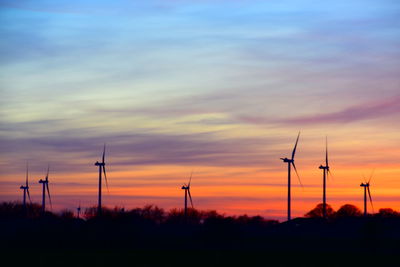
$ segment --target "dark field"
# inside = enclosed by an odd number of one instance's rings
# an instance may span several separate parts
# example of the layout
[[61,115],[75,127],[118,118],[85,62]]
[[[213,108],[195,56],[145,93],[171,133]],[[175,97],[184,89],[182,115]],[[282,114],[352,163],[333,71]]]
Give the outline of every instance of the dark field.
[[45,251],[32,251],[27,253],[14,251],[5,253],[4,250],[1,254],[5,266],[398,266],[399,258],[393,254],[389,257],[382,258],[378,255],[342,253],[328,252],[315,254],[311,251],[307,253],[293,252],[271,252],[260,250],[254,251],[232,250],[162,250],[134,250],[122,249],[118,250],[114,249],[92,250],[73,250],[71,249],[59,250],[50,249]]
[[34,217],[28,218],[7,214],[3,214],[0,220],[1,256],[4,266],[399,266],[400,244],[400,218],[376,216],[362,217],[337,217],[326,220],[319,218],[300,218],[284,223],[264,219],[260,217],[225,217],[212,212],[201,216],[193,210],[187,219],[178,213],[161,219],[155,209],[145,214],[143,209],[129,212],[109,213],[100,217],[94,216],[85,220],[79,219],[69,216],[56,216],[50,213],[43,217]]

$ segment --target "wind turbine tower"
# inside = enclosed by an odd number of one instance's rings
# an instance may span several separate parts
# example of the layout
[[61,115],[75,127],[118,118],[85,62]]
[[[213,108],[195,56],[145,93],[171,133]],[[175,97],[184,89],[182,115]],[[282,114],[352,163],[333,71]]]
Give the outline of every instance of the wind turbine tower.
[[184,207],[184,215],[186,219],[187,217],[187,198],[189,195],[190,203],[191,201],[191,205],[192,209],[194,207],[193,204],[191,195],[190,191],[190,187],[192,175],[192,173],[191,172],[190,178],[188,184],[184,184],[181,188],[183,190],[185,190]]
[[102,203],[102,172],[104,175],[107,189],[108,191],[108,184],[106,175],[105,162],[105,149],[106,147],[104,143],[103,155],[102,156],[102,161],[100,162],[96,161],[96,162],[94,165],[99,167],[99,176],[98,195],[98,215],[101,215]]
[[330,170],[328,162],[328,152],[327,137],[326,140],[326,149],[325,166],[324,166],[321,164],[318,168],[323,170],[323,218],[325,218],[327,217],[326,204],[326,179],[328,175],[329,173],[330,175]]
[[46,198],[46,191],[47,191],[50,204],[52,206],[50,193],[49,186],[49,182],[48,178],[49,174],[49,166],[47,172],[45,179],[43,180],[41,179],[40,178],[39,183],[41,183],[43,187],[42,188],[42,214],[46,213],[45,212]]
[[77,209],[77,218],[79,219],[80,218],[81,206],[79,201],[79,205]]
[[28,174],[28,165],[27,163],[26,174],[26,181],[25,185],[21,185],[20,188],[21,189],[23,190],[23,207],[25,211],[27,210],[26,201],[26,197],[28,194],[28,197],[31,204],[31,200],[29,191]]
[[370,182],[372,177],[372,173],[367,183],[365,180],[365,183],[361,183],[360,186],[364,188],[364,216],[367,216],[367,193],[371,204],[372,209],[373,209],[372,196],[371,198],[370,187]]
[[294,161],[295,154],[299,138],[300,134],[300,132],[299,132],[296,140],[294,148],[292,152],[292,155],[290,159],[286,158],[280,158],[283,162],[288,164],[288,194],[287,211],[287,215],[288,221],[291,220],[291,167],[292,165],[294,169],[298,178],[300,185],[302,186],[296,167]]

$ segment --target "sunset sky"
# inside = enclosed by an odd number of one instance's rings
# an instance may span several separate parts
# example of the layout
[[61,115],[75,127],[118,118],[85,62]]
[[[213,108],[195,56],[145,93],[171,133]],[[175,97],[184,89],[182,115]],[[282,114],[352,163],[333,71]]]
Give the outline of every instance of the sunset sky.
[[23,194],[19,188],[24,182],[26,164],[29,160],[32,201],[40,203],[41,188],[38,180],[43,178],[49,163],[53,211],[76,208],[79,202],[84,207],[97,205],[98,170],[94,163],[101,158],[103,143],[107,145],[106,165],[110,190],[104,190],[104,205],[131,208],[153,203],[165,209],[182,208],[184,192],[181,188],[193,169],[192,194],[195,207],[204,210],[214,209],[230,215],[249,214],[284,220],[286,215],[287,167],[279,158],[290,156],[298,130],[301,134],[296,156],[296,163],[304,188],[300,187],[296,177],[292,179],[292,216],[302,216],[322,200],[322,171],[317,167],[324,162],[325,136],[328,136],[331,171],[333,175],[328,181],[327,200],[335,209],[348,202],[362,208],[363,190],[359,185],[374,170],[371,187],[375,211],[387,206],[400,211],[400,0],[343,0],[327,1],[305,0],[152,0],[140,1],[126,0],[106,1],[0,0],[0,180],[0,201],[20,201]]

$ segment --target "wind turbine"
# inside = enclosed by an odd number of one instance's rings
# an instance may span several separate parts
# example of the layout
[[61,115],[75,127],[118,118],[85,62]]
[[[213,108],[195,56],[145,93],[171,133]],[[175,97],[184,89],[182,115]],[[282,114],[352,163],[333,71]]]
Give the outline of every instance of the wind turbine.
[[294,150],[293,148],[291,159],[285,158],[280,158],[283,162],[288,164],[288,204],[287,215],[288,221],[291,220],[291,167],[292,165],[294,169],[298,178],[300,185],[302,186],[294,161],[295,154],[299,138],[300,134],[300,132],[299,132],[295,143]]
[[98,215],[101,215],[102,201],[102,172],[104,175],[107,189],[108,191],[108,184],[106,174],[105,165],[105,149],[106,147],[104,143],[104,146],[102,158],[102,162],[100,162],[96,161],[96,162],[94,165],[99,167],[99,181],[98,190],[99,188],[98,197]]
[[194,207],[193,204],[191,195],[190,190],[191,179],[192,177],[193,171],[190,176],[190,178],[188,184],[182,184],[184,185],[180,188],[183,190],[185,190],[184,208],[184,214],[186,219],[187,217],[187,196],[189,195],[190,200],[192,209]]
[[29,192],[28,175],[28,164],[27,162],[26,175],[26,181],[25,186],[21,185],[20,188],[21,189],[23,189],[23,207],[26,212],[26,196],[27,194],[30,202],[31,203],[30,193]]
[[47,191],[50,204],[50,206],[52,206],[50,193],[49,188],[49,182],[48,178],[49,174],[49,165],[48,168],[46,176],[44,180],[40,179],[39,182],[40,183],[43,185],[42,194],[42,214],[46,213],[45,212],[46,196],[46,189]]
[[327,137],[326,140],[326,151],[325,166],[323,166],[322,164],[318,167],[323,170],[323,218],[325,218],[327,217],[326,206],[326,179],[329,173],[330,174],[331,174],[328,162],[328,148]]
[[372,199],[370,191],[370,182],[372,178],[373,174],[373,172],[372,172],[368,181],[367,183],[364,176],[365,183],[362,183],[361,182],[360,187],[364,187],[364,216],[367,216],[367,192],[368,194],[372,209],[373,211],[373,206]]
[[77,218],[79,219],[80,218],[81,204],[79,201],[79,206],[77,208]]

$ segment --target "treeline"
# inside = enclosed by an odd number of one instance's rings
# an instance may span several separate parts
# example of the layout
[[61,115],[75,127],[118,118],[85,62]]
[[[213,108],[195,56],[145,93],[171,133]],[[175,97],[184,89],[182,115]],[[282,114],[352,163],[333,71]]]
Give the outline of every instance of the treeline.
[[[276,262],[271,266],[281,266],[282,261],[287,261],[289,267],[297,263],[299,259],[288,255],[300,255],[309,266],[308,259],[321,255],[317,263],[326,256],[334,254],[349,257],[366,253],[378,259],[376,266],[383,266],[381,260],[395,258],[400,252],[400,218],[399,213],[390,209],[380,209],[378,213],[362,217],[362,212],[355,206],[348,204],[343,206],[336,211],[329,207],[328,220],[322,218],[322,203],[302,217],[281,223],[258,216],[229,216],[213,211],[204,211],[189,209],[186,217],[183,210],[173,209],[168,211],[152,205],[128,210],[121,207],[103,208],[101,216],[97,216],[97,207],[91,207],[84,210],[78,219],[76,212],[65,210],[57,214],[49,212],[41,215],[41,205],[31,204],[26,207],[16,202],[0,203],[0,249],[5,257],[21,251],[30,252],[32,256],[24,262],[29,263],[44,251],[54,256],[47,266],[57,266],[62,259],[66,266],[76,266],[75,262],[71,260],[70,252],[79,253],[86,262],[81,266],[88,266],[95,257],[95,266],[115,266],[116,259],[112,257],[103,265],[102,259],[104,251],[121,255],[119,265],[124,265],[125,260],[138,261],[144,266],[149,266],[150,261],[155,266],[163,266],[166,257],[172,257],[170,266],[176,266],[181,262],[182,252],[191,252],[197,260],[198,266],[220,266],[223,257],[222,265],[234,266],[238,256],[240,261],[255,261],[248,263],[252,266],[266,257]],[[343,260],[337,258],[333,266],[343,266]],[[358,266],[360,259],[355,257],[352,266]],[[47,260],[44,255],[39,261]],[[10,257],[10,262],[14,262],[14,257]],[[219,263],[214,265],[209,262]]]
[[[232,216],[228,216],[221,214],[214,210],[205,211],[189,208],[186,218],[182,209],[172,209],[167,211],[154,205],[147,205],[142,208],[135,208],[127,211],[124,207],[117,207],[111,208],[103,207],[102,212],[101,219],[106,220],[111,220],[129,219],[150,222],[156,224],[171,223],[202,224],[208,221],[212,221],[221,220],[229,222],[241,224],[247,224],[272,225],[278,224],[277,220],[266,219],[261,216],[250,216],[246,215]],[[20,202],[4,202],[0,204],[0,218],[28,218],[32,219],[37,218],[42,218],[41,206],[35,203],[29,204],[25,207]],[[351,204],[346,204],[342,206],[336,211],[327,203],[326,208],[327,219],[354,217],[359,217],[363,216],[363,212],[357,207]],[[48,218],[71,219],[77,219],[77,212],[65,209],[58,213],[47,211],[44,216]],[[382,208],[376,213],[368,214],[368,217],[400,217],[400,213],[390,208]],[[99,219],[97,212],[97,207],[93,206],[85,209],[80,214],[80,219],[89,220]],[[305,214],[304,217],[309,218],[323,218],[323,204],[319,203],[316,207]]]
[[19,203],[7,202],[0,204],[0,236],[8,248],[26,246],[30,245],[23,240],[35,240],[35,245],[39,247],[52,248],[112,248],[157,249],[168,249],[227,248],[239,246],[243,243],[241,240],[258,236],[279,223],[275,220],[267,220],[260,216],[227,216],[214,211],[202,211],[194,209],[188,209],[187,217],[182,210],[174,209],[167,211],[153,205],[127,210],[121,207],[103,208],[101,216],[97,216],[97,207],[87,208],[83,213],[81,218],[77,218],[76,213],[66,209],[58,214],[47,212],[41,215],[41,208],[38,204],[27,205],[26,209]]
[[[88,221],[97,220],[113,220],[118,221],[131,220],[133,223],[138,222],[142,222],[159,225],[164,224],[189,224],[193,225],[206,223],[210,221],[216,221],[220,220],[232,223],[242,224],[273,225],[278,224],[278,220],[269,220],[259,216],[250,216],[246,215],[234,216],[228,216],[221,214],[214,210],[209,210],[205,211],[189,208],[186,217],[182,209],[172,209],[167,211],[154,205],[147,205],[142,208],[136,208],[128,210],[122,207],[117,207],[111,208],[103,207],[100,217],[97,213],[97,207],[93,206],[85,209],[80,215],[80,219]],[[77,219],[77,212],[66,209],[58,213],[53,213],[48,211],[43,215],[41,212],[41,206],[37,204],[27,204],[26,209],[21,203],[15,202],[4,202],[0,204],[0,219],[10,219],[17,218],[38,219],[44,217],[50,219],[62,219],[66,220]]]
[[[350,217],[359,217],[364,216],[363,212],[359,208],[354,205],[350,204],[346,204],[342,206],[336,211],[328,204],[326,204],[326,210],[327,218],[330,219]],[[381,208],[377,213],[367,214],[368,217],[400,217],[400,213],[396,211],[391,208]],[[323,203],[320,203],[313,209],[308,212],[304,215],[307,218],[323,218]]]

